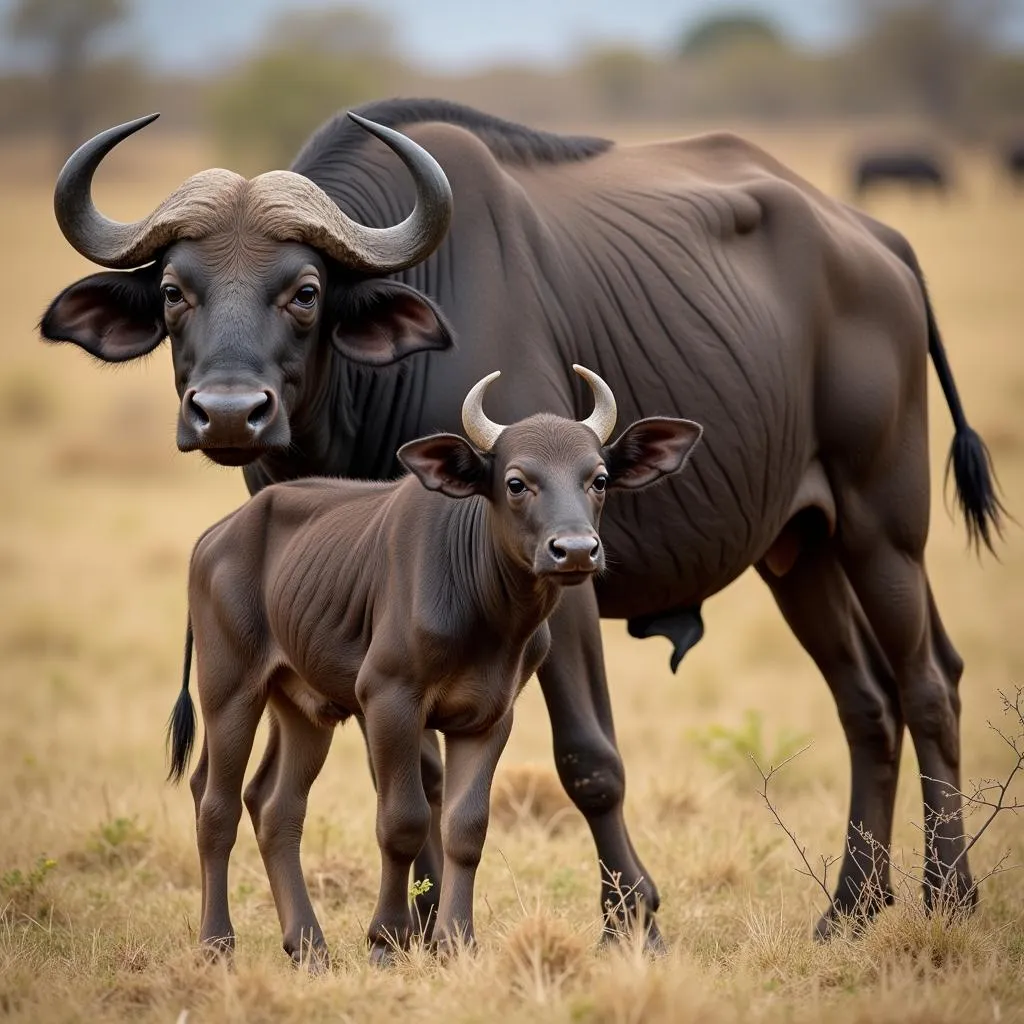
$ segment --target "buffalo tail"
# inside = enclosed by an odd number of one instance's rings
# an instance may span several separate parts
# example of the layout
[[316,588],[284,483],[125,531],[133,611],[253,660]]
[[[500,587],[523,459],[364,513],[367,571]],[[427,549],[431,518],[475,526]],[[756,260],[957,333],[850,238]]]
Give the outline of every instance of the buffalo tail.
[[194,744],[196,728],[196,715],[189,687],[193,642],[193,632],[191,618],[189,614],[186,628],[182,687],[172,711],[168,725],[168,742],[171,752],[171,762],[167,780],[173,783],[180,782],[188,765]]

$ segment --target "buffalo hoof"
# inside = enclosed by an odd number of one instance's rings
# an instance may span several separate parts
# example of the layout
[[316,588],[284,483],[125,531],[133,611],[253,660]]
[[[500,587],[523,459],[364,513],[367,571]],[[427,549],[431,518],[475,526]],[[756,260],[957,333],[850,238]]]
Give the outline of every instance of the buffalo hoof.
[[[660,930],[655,919],[651,916],[647,916],[643,928],[643,939],[642,948],[645,955],[655,959],[669,954],[669,947]],[[600,945],[605,948],[622,945],[629,945],[633,940],[636,926],[619,921],[607,922],[601,936]]]
[[202,961],[209,964],[225,963],[232,966],[235,949],[235,939],[234,935],[203,939],[199,948],[199,954]]
[[858,935],[886,907],[894,904],[895,896],[889,888],[869,899],[862,893],[860,900],[854,904],[844,907],[835,902],[823,913],[816,923],[813,934],[815,941],[825,943],[840,935]]
[[970,916],[977,907],[979,900],[978,889],[969,874],[958,872],[953,876],[938,880],[938,870],[931,869],[926,871],[925,884],[923,892],[925,907],[929,914],[942,914],[950,918],[962,918]]
[[444,964],[463,954],[472,954],[476,952],[477,944],[474,936],[454,935],[448,934],[440,937],[431,942],[429,948],[436,958]]

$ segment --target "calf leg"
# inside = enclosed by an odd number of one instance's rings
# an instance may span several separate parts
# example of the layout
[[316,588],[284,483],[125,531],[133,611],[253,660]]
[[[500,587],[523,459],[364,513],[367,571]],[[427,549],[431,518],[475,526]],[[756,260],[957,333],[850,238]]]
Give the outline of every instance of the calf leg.
[[833,694],[851,755],[851,790],[845,849],[832,903],[815,927],[818,938],[828,937],[840,915],[854,914],[870,916],[892,899],[888,856],[904,726],[895,681],[886,660],[840,566],[831,541],[822,538],[812,542],[785,576],[778,578],[763,566],[757,566],[791,629],[821,671]]
[[244,775],[264,703],[242,686],[225,685],[222,677],[219,688],[227,696],[218,701],[206,700],[202,674],[199,685],[205,732],[201,757],[191,781],[192,792],[196,799],[197,835],[202,881],[202,911],[199,940],[214,951],[229,951],[234,948],[235,939],[228,908],[228,862],[236,837],[242,806],[241,794]]
[[551,719],[556,767],[566,792],[586,819],[596,844],[601,873],[601,904],[606,923],[605,938],[621,935],[623,925],[642,916],[646,931],[646,945],[657,950],[663,945],[654,916],[660,900],[657,888],[635,852],[624,821],[625,772],[616,744],[605,671],[597,601],[591,584],[565,591],[549,623],[552,636],[551,652],[537,673]]
[[370,679],[365,662],[357,686],[365,715],[367,744],[377,784],[377,836],[382,862],[380,894],[368,934],[371,962],[380,963],[390,958],[394,948],[408,945],[413,923],[409,906],[409,873],[412,864],[428,837],[431,824],[431,809],[423,788],[419,759],[420,740],[423,731],[419,707],[400,681]]
[[245,791],[245,803],[249,810],[281,923],[284,949],[297,963],[313,954],[313,964],[327,963],[326,943],[310,901],[300,862],[300,846],[309,790],[322,769],[333,738],[333,728],[315,725],[285,698],[276,696],[271,699],[272,712],[270,741],[259,769]]
[[[431,884],[427,891],[419,893],[414,899],[417,920],[425,941],[430,941],[436,915],[442,877],[443,856],[440,824],[444,769],[437,732],[432,729],[424,729],[421,737],[420,756],[420,768],[425,792],[431,808],[431,824],[427,841],[414,861],[414,874],[417,881],[429,880]],[[365,740],[366,736],[365,720],[361,715],[357,718]],[[375,788],[377,783],[370,758],[370,772]]]
[[510,710],[498,723],[484,733],[446,736],[446,788],[441,830],[445,865],[436,929],[441,944],[449,945],[460,940],[470,943],[474,940],[473,911],[474,883],[487,831],[491,785],[497,764],[511,731],[513,715]]

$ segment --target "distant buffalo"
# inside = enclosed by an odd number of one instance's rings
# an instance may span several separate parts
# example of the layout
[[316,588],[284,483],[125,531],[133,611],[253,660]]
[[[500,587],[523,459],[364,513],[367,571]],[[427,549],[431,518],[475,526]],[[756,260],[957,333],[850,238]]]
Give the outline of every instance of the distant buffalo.
[[944,194],[951,188],[951,177],[936,155],[927,152],[908,150],[879,150],[858,156],[854,161],[853,174],[853,186],[855,195],[859,198],[871,187],[884,182],[903,182],[913,188],[924,186]]
[[1005,147],[1004,154],[1004,166],[1011,180],[1018,186],[1024,184],[1024,137],[1015,140]]

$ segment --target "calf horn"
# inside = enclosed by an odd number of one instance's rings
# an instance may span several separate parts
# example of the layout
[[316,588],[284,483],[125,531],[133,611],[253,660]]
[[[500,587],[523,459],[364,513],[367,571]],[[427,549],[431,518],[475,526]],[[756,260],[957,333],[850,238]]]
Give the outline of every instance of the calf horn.
[[[450,223],[453,205],[451,189],[442,169],[425,150],[399,132],[350,113],[353,120],[387,144],[409,168],[418,194],[413,212],[400,224],[387,228],[370,228],[348,218],[320,188],[304,177],[285,171],[262,176],[262,199],[270,192],[283,212],[295,221],[290,234],[317,246],[349,268],[379,274],[393,273],[426,259],[442,241]],[[57,179],[54,196],[55,217],[67,241],[90,261],[115,269],[126,269],[147,263],[161,247],[182,237],[203,237],[223,212],[232,195],[244,190],[245,179],[229,171],[214,169],[194,175],[145,218],[132,223],[119,223],[98,212],[91,195],[92,180],[101,161],[115,146],[156,119],[155,113],[104,131],[81,146],[68,160]]]
[[[464,430],[468,439],[482,451],[491,451],[506,426],[491,421],[482,410],[483,397],[489,385],[500,375],[500,371],[495,371],[480,380],[469,391],[463,404],[462,414]],[[595,433],[602,445],[609,440],[617,418],[617,409],[613,393],[605,381],[594,372],[578,364],[573,364],[573,370],[590,385],[595,401],[595,406],[591,416],[580,422]]]
[[595,401],[594,409],[589,417],[582,422],[594,432],[603,446],[610,439],[617,417],[617,408],[615,398],[608,384],[594,372],[578,364],[573,364],[573,370],[590,385]]

